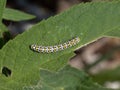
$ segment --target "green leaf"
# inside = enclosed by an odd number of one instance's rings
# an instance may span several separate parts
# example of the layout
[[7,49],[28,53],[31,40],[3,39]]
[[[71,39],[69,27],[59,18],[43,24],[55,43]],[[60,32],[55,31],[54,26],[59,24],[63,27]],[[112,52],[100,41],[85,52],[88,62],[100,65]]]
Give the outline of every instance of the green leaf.
[[39,82],[35,85],[31,86],[27,86],[23,88],[26,90],[32,90],[30,89],[39,90],[109,90],[111,89],[106,89],[93,82],[85,73],[81,71],[76,69],[69,66],[67,66],[61,70],[57,72],[52,72],[42,69],[40,71],[40,77],[41,77]]
[[6,42],[11,38],[11,36],[7,28],[4,24],[0,24],[1,29],[0,36],[0,50]]
[[1,49],[4,44],[5,44],[4,35],[7,31],[8,34],[8,30],[5,26],[5,25],[2,24],[2,18],[4,9],[6,4],[6,0],[0,0],[0,47]]
[[[54,17],[52,17],[47,20],[41,22],[34,26],[29,30],[28,30],[24,33],[18,36],[13,40],[9,41],[0,51],[0,65],[1,69],[0,80],[0,89],[4,90],[8,89],[15,90],[20,90],[24,88],[22,87],[36,85],[41,80],[41,76],[42,74],[39,75],[40,68],[46,69],[52,71],[56,71],[60,69],[67,64],[66,62],[74,55],[73,51],[77,48],[89,43],[92,41],[97,39],[103,36],[108,36],[108,35],[120,37],[120,33],[118,32],[120,27],[120,2],[99,2],[97,3],[83,3],[74,7],[67,11]],[[48,46],[59,44],[63,43],[73,38],[74,37],[80,37],[81,40],[77,45],[59,52],[52,53],[46,54],[48,53],[37,53],[30,50],[29,45],[34,44],[38,44]],[[114,32],[114,35],[111,34]]]
[[[42,68],[44,68],[48,69],[52,71],[56,71],[60,69],[60,68],[65,66],[69,59],[73,56],[75,55],[71,52],[72,53],[62,55],[59,57],[49,61],[41,65]],[[60,62],[61,61],[63,62]]]
[[0,23],[0,37],[1,39],[3,37],[3,33],[8,31],[7,27],[4,25],[4,24]]
[[6,0],[0,0],[0,36],[1,38],[1,33],[2,35],[3,31],[5,31],[3,27],[2,20],[3,12],[6,4]]
[[0,24],[2,20],[2,17],[5,5],[6,5],[6,0],[0,0]]
[[103,84],[107,81],[112,81],[110,82],[115,81],[120,81],[120,76],[119,78],[120,74],[120,66],[116,68],[111,70],[106,70],[97,74],[96,74],[92,76],[94,81],[96,81],[101,84]]
[[28,14],[18,10],[7,8],[6,7],[3,14],[3,18],[7,20],[17,21],[28,20],[36,18],[35,17],[35,16]]

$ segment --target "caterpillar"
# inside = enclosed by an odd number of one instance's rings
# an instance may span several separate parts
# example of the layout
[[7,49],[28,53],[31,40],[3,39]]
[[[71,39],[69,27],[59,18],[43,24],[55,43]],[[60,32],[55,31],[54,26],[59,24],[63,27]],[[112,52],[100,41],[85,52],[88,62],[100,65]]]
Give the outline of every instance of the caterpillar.
[[30,45],[30,48],[34,51],[42,53],[51,53],[63,50],[76,45],[78,42],[79,44],[80,38],[78,37],[75,38],[66,42],[62,44],[51,46],[45,46],[39,45],[41,46],[37,45],[33,44],[34,45]]

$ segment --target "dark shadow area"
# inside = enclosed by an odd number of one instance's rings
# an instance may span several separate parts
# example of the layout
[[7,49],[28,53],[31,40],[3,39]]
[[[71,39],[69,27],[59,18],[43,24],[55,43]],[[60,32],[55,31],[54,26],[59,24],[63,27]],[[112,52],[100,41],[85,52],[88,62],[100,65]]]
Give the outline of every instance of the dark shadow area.
[[11,76],[11,70],[8,68],[4,66],[2,69],[2,74],[3,74],[7,77]]

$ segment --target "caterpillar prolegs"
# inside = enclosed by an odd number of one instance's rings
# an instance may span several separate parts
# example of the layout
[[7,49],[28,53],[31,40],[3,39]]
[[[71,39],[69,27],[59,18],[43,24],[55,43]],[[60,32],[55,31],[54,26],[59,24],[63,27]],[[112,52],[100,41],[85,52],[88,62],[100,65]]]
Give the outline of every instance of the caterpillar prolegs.
[[62,44],[51,46],[45,46],[39,45],[41,46],[38,45],[36,45],[34,44],[29,47],[34,51],[42,53],[51,53],[63,50],[68,48],[74,46],[80,42],[80,38],[78,37],[75,38],[66,42]]

